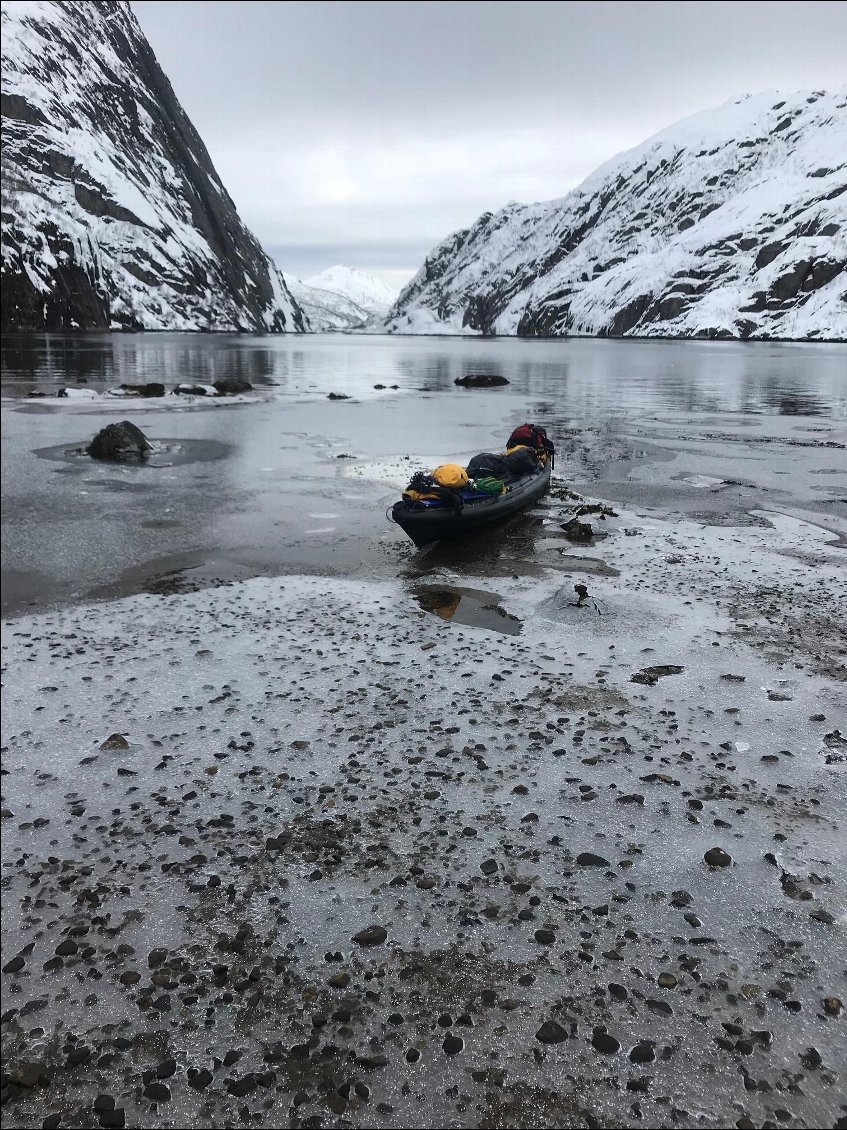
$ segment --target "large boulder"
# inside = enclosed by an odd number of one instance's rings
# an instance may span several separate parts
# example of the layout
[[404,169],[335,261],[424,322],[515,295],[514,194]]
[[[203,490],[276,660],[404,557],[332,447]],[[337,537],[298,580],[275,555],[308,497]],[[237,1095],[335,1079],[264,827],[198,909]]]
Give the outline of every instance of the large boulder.
[[151,446],[141,430],[129,421],[121,421],[120,423],[110,424],[101,430],[94,438],[86,450],[92,458],[110,461],[142,461],[148,457]]

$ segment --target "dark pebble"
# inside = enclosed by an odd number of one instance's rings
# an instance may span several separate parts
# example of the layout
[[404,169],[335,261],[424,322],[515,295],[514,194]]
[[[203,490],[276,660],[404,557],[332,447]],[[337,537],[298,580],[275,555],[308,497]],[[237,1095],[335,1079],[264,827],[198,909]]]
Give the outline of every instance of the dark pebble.
[[387,937],[387,931],[382,927],[377,925],[373,925],[362,930],[352,937],[352,941],[364,947],[380,944],[386,941]]
[[546,1020],[536,1033],[536,1039],[540,1042],[546,1044],[556,1044],[562,1042],[568,1038],[566,1030],[557,1022],[553,1020]]
[[378,1053],[366,1056],[360,1056],[356,1058],[356,1063],[360,1066],[367,1070],[373,1070],[387,1066],[389,1062],[388,1057],[384,1054]]
[[117,1108],[110,1111],[105,1111],[100,1114],[100,1126],[109,1130],[122,1130],[126,1124],[126,1116],[124,1108]]
[[607,868],[611,866],[610,861],[599,855],[588,852],[582,852],[575,858],[578,865],[586,867],[603,867]]
[[162,1083],[156,1082],[151,1082],[145,1088],[143,1093],[145,1097],[155,1102],[168,1101],[171,1097],[171,1093],[169,1087]]
[[620,1049],[621,1044],[602,1027],[597,1027],[593,1029],[592,1045],[595,1049],[603,1054],[612,1055],[617,1053]]
[[800,1060],[803,1066],[808,1070],[812,1070],[821,1066],[822,1062],[822,1057],[816,1048],[810,1046],[800,1056]]
[[227,1091],[234,1096],[239,1097],[245,1096],[255,1090],[257,1083],[254,1073],[249,1073],[239,1079],[231,1080],[226,1087]]
[[672,1015],[673,1011],[671,1005],[663,1001],[660,1001],[648,999],[646,1002],[647,1008],[652,1012],[663,1015]]

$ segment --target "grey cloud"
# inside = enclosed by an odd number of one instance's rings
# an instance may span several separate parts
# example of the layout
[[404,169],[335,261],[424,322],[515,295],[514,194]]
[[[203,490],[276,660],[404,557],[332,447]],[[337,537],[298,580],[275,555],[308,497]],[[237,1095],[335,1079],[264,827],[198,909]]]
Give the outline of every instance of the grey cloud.
[[384,278],[387,282],[396,283],[398,287],[417,270],[433,244],[424,240],[414,243],[382,242],[318,243],[314,244],[302,243],[267,244],[266,250],[283,270],[300,278],[305,279],[336,263],[341,263]]

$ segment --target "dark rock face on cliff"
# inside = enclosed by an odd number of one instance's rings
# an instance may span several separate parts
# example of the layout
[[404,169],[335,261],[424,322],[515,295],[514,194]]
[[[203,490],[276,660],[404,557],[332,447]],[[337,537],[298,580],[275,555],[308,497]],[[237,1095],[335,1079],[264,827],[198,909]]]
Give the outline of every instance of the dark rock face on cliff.
[[303,315],[273,263],[241,221],[198,134],[183,111],[127,3],[110,1],[53,3],[44,1],[3,6],[3,70],[2,329],[139,329],[296,331],[305,329]]
[[452,234],[433,250],[390,312],[386,329],[402,333],[464,333],[525,335],[669,336],[847,340],[847,89],[833,93],[765,94],[741,99],[685,120],[605,164],[568,196],[539,205],[509,205],[498,213],[484,213],[471,228]]

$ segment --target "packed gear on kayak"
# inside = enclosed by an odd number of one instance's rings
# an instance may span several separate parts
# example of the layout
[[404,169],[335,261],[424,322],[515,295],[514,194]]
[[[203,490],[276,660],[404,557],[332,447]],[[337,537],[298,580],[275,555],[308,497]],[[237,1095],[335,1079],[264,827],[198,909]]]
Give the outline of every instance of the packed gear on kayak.
[[513,431],[506,445],[507,450],[519,445],[525,445],[538,452],[542,452],[552,457],[554,453],[554,446],[548,437],[545,428],[532,424],[526,423],[521,425]]
[[512,476],[518,476],[531,473],[538,468],[538,459],[534,451],[524,446],[519,446],[503,454],[484,452],[473,457],[467,465],[467,473],[473,481],[480,477],[495,477],[505,482]]
[[457,464],[444,464],[435,468],[432,473],[432,477],[439,486],[455,489],[460,489],[468,485],[469,479],[468,473],[464,468]]
[[549,486],[554,456],[554,448],[544,429],[529,423],[514,430],[503,453],[482,452],[471,459],[465,468],[457,464],[442,464],[430,472],[415,472],[399,501],[391,509],[390,518],[399,524],[419,547],[445,537],[454,537],[493,522],[526,506],[540,496]]

